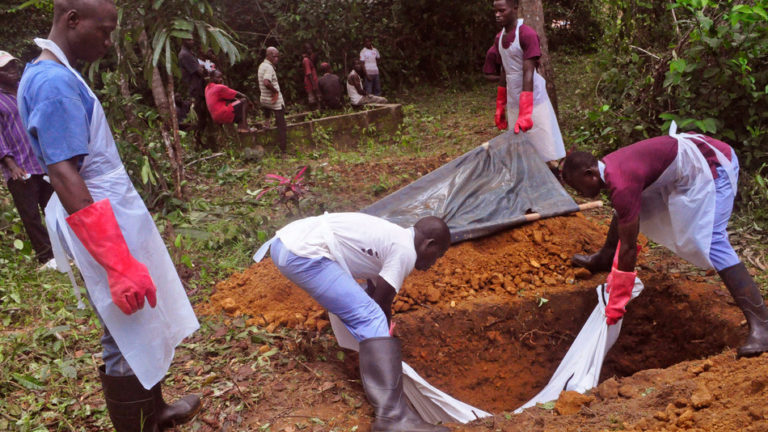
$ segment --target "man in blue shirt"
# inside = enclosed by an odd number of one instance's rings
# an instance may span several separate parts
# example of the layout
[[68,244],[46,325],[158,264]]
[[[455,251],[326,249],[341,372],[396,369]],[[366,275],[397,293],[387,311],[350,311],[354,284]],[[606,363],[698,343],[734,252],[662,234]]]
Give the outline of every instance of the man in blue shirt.
[[75,259],[86,286],[89,297],[104,328],[102,340],[104,365],[100,372],[108,413],[117,432],[154,431],[170,428],[190,420],[201,406],[198,396],[189,395],[170,405],[164,403],[160,383],[169,369],[175,346],[199,326],[171,260],[155,225],[125,171],[101,106],[82,78],[71,66],[74,62],[93,62],[104,56],[112,45],[111,34],[117,26],[117,11],[113,0],[54,0],[54,21],[48,40],[36,39],[35,43],[44,50],[38,58],[27,66],[19,88],[19,111],[37,157],[47,168],[55,194],[47,208],[60,235],[52,239],[57,260],[68,261],[60,255],[63,248]]

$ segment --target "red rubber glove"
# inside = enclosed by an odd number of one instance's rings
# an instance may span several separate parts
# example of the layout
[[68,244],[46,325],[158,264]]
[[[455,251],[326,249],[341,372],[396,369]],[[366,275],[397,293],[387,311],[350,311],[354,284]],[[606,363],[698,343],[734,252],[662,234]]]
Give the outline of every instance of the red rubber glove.
[[533,122],[531,117],[533,108],[533,92],[529,91],[524,91],[520,93],[519,102],[519,109],[518,118],[515,124],[514,131],[517,135],[521,130],[525,132],[529,130],[533,127]]
[[495,123],[499,130],[506,130],[508,127],[508,123],[506,117],[507,90],[506,87],[498,86],[497,89],[496,110],[495,115]]
[[144,307],[144,300],[145,296],[151,308],[156,306],[156,288],[145,265],[139,262],[131,255],[108,199],[104,199],[89,206],[69,216],[66,220],[75,234],[94,259],[104,268],[107,273],[109,286],[113,301],[125,314],[129,315]]
[[614,325],[621,319],[626,311],[625,306],[631,299],[632,291],[637,273],[636,271],[630,272],[622,271],[618,269],[618,260],[621,243],[619,242],[615,253],[611,272],[608,276],[606,282],[606,292],[610,293],[608,303],[605,308],[606,322],[609,325]]

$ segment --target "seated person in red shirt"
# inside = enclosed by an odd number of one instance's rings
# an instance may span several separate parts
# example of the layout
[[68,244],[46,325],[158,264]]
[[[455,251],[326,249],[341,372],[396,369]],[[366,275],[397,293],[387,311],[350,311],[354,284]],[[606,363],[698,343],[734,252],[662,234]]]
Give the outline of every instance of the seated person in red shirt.
[[606,289],[611,294],[605,310],[608,325],[615,324],[623,315],[625,305],[630,299],[636,273],[635,268],[638,251],[636,247],[638,232],[642,231],[649,239],[666,247],[693,264],[703,268],[715,268],[746,318],[750,330],[746,341],[738,350],[738,357],[758,355],[768,350],[768,310],[758,287],[730,244],[726,230],[733,206],[739,169],[736,153],[728,144],[706,136],[686,133],[676,133],[674,122],[669,135],[644,140],[610,153],[600,161],[587,152],[573,152],[566,157],[562,175],[565,182],[584,196],[593,197],[606,189],[614,208],[614,215],[604,247],[592,255],[574,255],[573,264],[595,271],[611,270]]
[[223,84],[223,74],[219,71],[213,71],[211,78],[211,82],[205,87],[205,94],[206,104],[211,115],[214,121],[219,124],[238,123],[238,132],[250,132],[247,121],[248,101],[245,95],[237,91],[230,88]]

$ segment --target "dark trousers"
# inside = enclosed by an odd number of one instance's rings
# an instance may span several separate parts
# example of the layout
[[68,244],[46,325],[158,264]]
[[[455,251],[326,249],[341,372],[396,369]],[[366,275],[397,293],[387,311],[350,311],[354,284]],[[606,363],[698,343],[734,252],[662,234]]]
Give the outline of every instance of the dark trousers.
[[46,229],[43,225],[41,215],[53,192],[51,185],[43,179],[43,175],[33,175],[27,180],[9,180],[7,184],[15,205],[34,249],[39,262],[44,263],[53,258],[50,240]]
[[284,110],[274,110],[267,108],[263,108],[265,118],[269,119],[273,114],[275,118],[275,125],[277,129],[277,144],[281,151],[285,153],[287,149],[287,126],[285,118]]

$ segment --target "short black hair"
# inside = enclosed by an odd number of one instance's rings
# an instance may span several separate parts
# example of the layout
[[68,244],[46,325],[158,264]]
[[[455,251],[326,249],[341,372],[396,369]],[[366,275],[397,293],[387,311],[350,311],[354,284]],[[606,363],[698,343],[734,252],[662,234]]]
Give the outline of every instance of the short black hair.
[[435,216],[428,216],[418,220],[414,226],[414,229],[420,232],[428,239],[434,239],[442,249],[446,249],[450,246],[451,236],[449,228],[443,219]]
[[[520,0],[504,0],[507,5],[511,7],[519,7],[519,4]],[[494,3],[497,1],[502,1],[500,0],[493,0],[492,3]]]
[[575,151],[566,156],[562,169],[562,177],[567,183],[572,175],[577,175],[594,166],[597,164],[597,158],[590,153],[583,151]]

